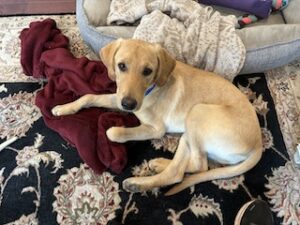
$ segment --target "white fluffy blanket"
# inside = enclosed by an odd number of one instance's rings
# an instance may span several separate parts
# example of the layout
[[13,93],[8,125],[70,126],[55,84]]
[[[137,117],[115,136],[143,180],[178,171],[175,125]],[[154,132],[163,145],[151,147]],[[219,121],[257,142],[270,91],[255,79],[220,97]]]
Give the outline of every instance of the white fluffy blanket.
[[241,40],[235,31],[236,18],[233,16],[223,16],[218,12],[213,12],[212,7],[204,7],[196,2],[191,0],[112,0],[110,10],[107,21],[109,25],[116,24],[133,23],[141,19],[134,34],[133,38],[140,39],[154,43],[159,43],[171,53],[176,59],[205,70],[214,72],[226,78],[231,81],[239,72],[243,66],[245,58],[245,48]]

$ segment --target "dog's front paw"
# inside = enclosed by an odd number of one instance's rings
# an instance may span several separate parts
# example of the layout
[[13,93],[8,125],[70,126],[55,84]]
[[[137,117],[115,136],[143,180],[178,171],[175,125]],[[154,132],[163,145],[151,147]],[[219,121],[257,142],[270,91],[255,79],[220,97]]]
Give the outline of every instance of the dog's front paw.
[[126,142],[126,139],[124,139],[123,134],[125,132],[123,132],[125,128],[117,127],[113,127],[109,128],[106,132],[106,134],[109,140],[113,142],[123,143]]
[[55,107],[51,110],[51,111],[54,116],[61,116],[74,114],[78,111],[73,108],[66,105],[59,105]]

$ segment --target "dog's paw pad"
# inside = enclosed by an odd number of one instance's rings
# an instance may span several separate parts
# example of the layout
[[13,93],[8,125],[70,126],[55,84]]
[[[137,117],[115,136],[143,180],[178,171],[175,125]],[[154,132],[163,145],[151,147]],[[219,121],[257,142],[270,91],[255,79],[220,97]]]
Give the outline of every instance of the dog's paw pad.
[[129,192],[134,192],[132,193],[141,192],[141,187],[137,184],[133,183],[128,180],[124,180],[126,181],[123,181],[123,189]]

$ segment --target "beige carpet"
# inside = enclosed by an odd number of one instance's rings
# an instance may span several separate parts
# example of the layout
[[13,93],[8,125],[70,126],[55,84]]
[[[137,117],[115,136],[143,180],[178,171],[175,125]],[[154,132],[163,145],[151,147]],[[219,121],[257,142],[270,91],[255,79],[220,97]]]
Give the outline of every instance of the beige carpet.
[[[23,29],[28,27],[30,22],[39,20],[43,20],[50,17],[48,16],[27,16],[19,17],[0,17],[0,82],[29,82],[36,81],[34,78],[26,76],[23,73],[20,64],[20,43],[19,34]],[[79,30],[76,24],[76,15],[61,15],[53,16],[51,15],[52,20],[53,18],[57,23],[57,25],[62,31],[70,40],[70,45],[71,51],[76,57],[80,57],[84,55],[94,59],[96,57],[92,52],[83,42],[80,35]]]

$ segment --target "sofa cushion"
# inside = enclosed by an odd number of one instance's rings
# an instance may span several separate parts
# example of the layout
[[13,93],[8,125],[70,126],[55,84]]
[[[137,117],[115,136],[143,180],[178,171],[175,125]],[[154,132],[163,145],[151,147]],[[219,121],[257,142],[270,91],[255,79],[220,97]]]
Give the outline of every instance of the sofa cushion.
[[100,0],[102,1],[96,0],[86,0],[84,1],[83,2],[83,7],[86,15],[90,24],[94,26],[106,25],[106,20],[109,12],[110,2],[112,1],[108,0]]
[[242,40],[246,48],[246,59],[241,74],[254,73],[260,72],[272,69],[289,63],[297,59],[300,59],[300,24],[289,25],[275,24],[274,25],[262,26],[250,27],[236,31]]
[[300,24],[300,15],[299,17],[300,9],[300,0],[290,0],[288,7],[287,7],[283,10],[283,14],[287,23],[290,24]]
[[136,29],[136,27],[134,26],[99,26],[95,28],[101,33],[104,33],[110,36],[118,38],[122,38],[126,39],[128,38],[132,38],[133,35]]

